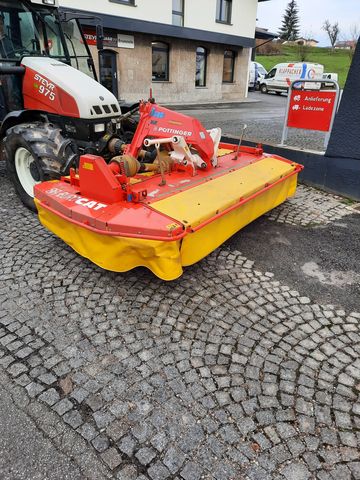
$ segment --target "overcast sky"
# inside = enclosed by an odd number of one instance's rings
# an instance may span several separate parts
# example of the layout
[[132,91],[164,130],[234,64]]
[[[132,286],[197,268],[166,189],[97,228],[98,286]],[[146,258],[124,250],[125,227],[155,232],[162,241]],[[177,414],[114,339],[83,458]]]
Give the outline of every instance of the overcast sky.
[[[325,19],[328,19],[332,23],[338,20],[340,28],[340,40],[344,40],[349,39],[352,25],[357,24],[360,31],[360,0],[297,0],[300,14],[300,32],[301,36],[311,36],[320,42],[320,46],[328,46],[330,43],[326,34],[321,28]],[[259,3],[257,19],[258,18],[257,26],[267,28],[272,32],[277,33],[282,22],[282,17],[289,0],[272,0]]]

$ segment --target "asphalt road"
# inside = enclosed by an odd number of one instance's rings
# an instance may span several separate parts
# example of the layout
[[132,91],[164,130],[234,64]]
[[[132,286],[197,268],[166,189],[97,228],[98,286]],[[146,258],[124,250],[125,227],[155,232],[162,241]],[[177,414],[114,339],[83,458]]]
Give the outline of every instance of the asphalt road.
[[360,275],[357,267],[360,263],[360,251],[358,247],[360,235],[360,218],[359,213],[346,217],[332,224],[315,228],[306,228],[290,225],[280,225],[275,222],[269,222],[264,216],[251,224],[238,235],[234,236],[229,242],[232,249],[239,250],[247,257],[255,256],[258,268],[263,271],[273,271],[279,280],[289,285],[321,304],[332,304],[338,307],[353,310],[358,310],[360,306]]
[[40,431],[36,425],[23,411],[16,407],[12,398],[8,391],[0,384],[0,476],[2,480],[56,480],[60,479],[67,480],[80,480],[84,478],[77,466],[64,454],[58,451],[50,440]]
[[[186,114],[197,118],[203,123],[206,128],[220,127],[224,135],[239,137],[244,123],[248,125],[245,138],[256,142],[270,143],[277,144],[281,142],[282,132],[287,102],[287,95],[268,94],[264,95],[259,92],[249,92],[248,102],[232,102],[220,104],[200,104],[195,106],[187,105],[189,106],[174,105],[170,107]],[[319,150],[323,150],[324,135],[320,133],[291,129],[289,133],[287,145],[296,146],[300,148]]]

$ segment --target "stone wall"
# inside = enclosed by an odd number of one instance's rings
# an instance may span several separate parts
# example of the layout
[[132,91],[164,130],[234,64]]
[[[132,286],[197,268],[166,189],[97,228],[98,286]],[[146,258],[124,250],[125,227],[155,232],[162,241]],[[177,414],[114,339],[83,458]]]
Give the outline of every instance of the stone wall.
[[[170,38],[161,38],[150,35],[140,34],[135,34],[135,49],[112,48],[118,55],[119,98],[128,102],[136,101],[142,98],[147,98],[151,86],[155,97],[159,103],[179,103],[217,101],[226,100],[243,100],[247,93],[247,88],[249,48],[227,47],[236,52],[234,83],[230,84],[222,84],[224,50],[227,48],[222,45],[202,43],[186,40]],[[162,41],[168,43],[170,48],[169,69],[169,82],[152,82],[152,52],[151,41]],[[208,49],[207,76],[206,87],[195,87],[195,67],[196,49],[199,45]],[[94,60],[98,69],[98,55],[95,47],[91,47]]]

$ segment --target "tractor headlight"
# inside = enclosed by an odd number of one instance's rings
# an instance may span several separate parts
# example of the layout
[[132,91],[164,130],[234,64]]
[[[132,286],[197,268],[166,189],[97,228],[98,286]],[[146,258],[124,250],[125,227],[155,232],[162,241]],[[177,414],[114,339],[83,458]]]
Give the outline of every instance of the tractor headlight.
[[43,0],[43,3],[47,5],[51,5],[55,6],[55,0]]
[[100,133],[105,131],[105,124],[103,123],[99,123],[101,124],[96,124],[94,125],[94,129],[95,133]]

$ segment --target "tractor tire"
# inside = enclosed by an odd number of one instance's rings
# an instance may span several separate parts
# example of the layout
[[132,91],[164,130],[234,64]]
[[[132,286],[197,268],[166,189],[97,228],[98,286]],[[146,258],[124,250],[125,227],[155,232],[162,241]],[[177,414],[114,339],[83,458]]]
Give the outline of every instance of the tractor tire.
[[6,162],[8,174],[14,185],[16,191],[24,205],[30,209],[36,212],[33,189],[36,184],[48,180],[57,179],[64,175],[68,174],[70,167],[76,163],[78,156],[75,152],[70,140],[63,137],[60,129],[48,123],[35,122],[33,123],[19,124],[9,129],[3,142],[6,154]]
[[267,94],[268,92],[268,90],[266,84],[262,84],[260,87],[260,90],[262,94]]

